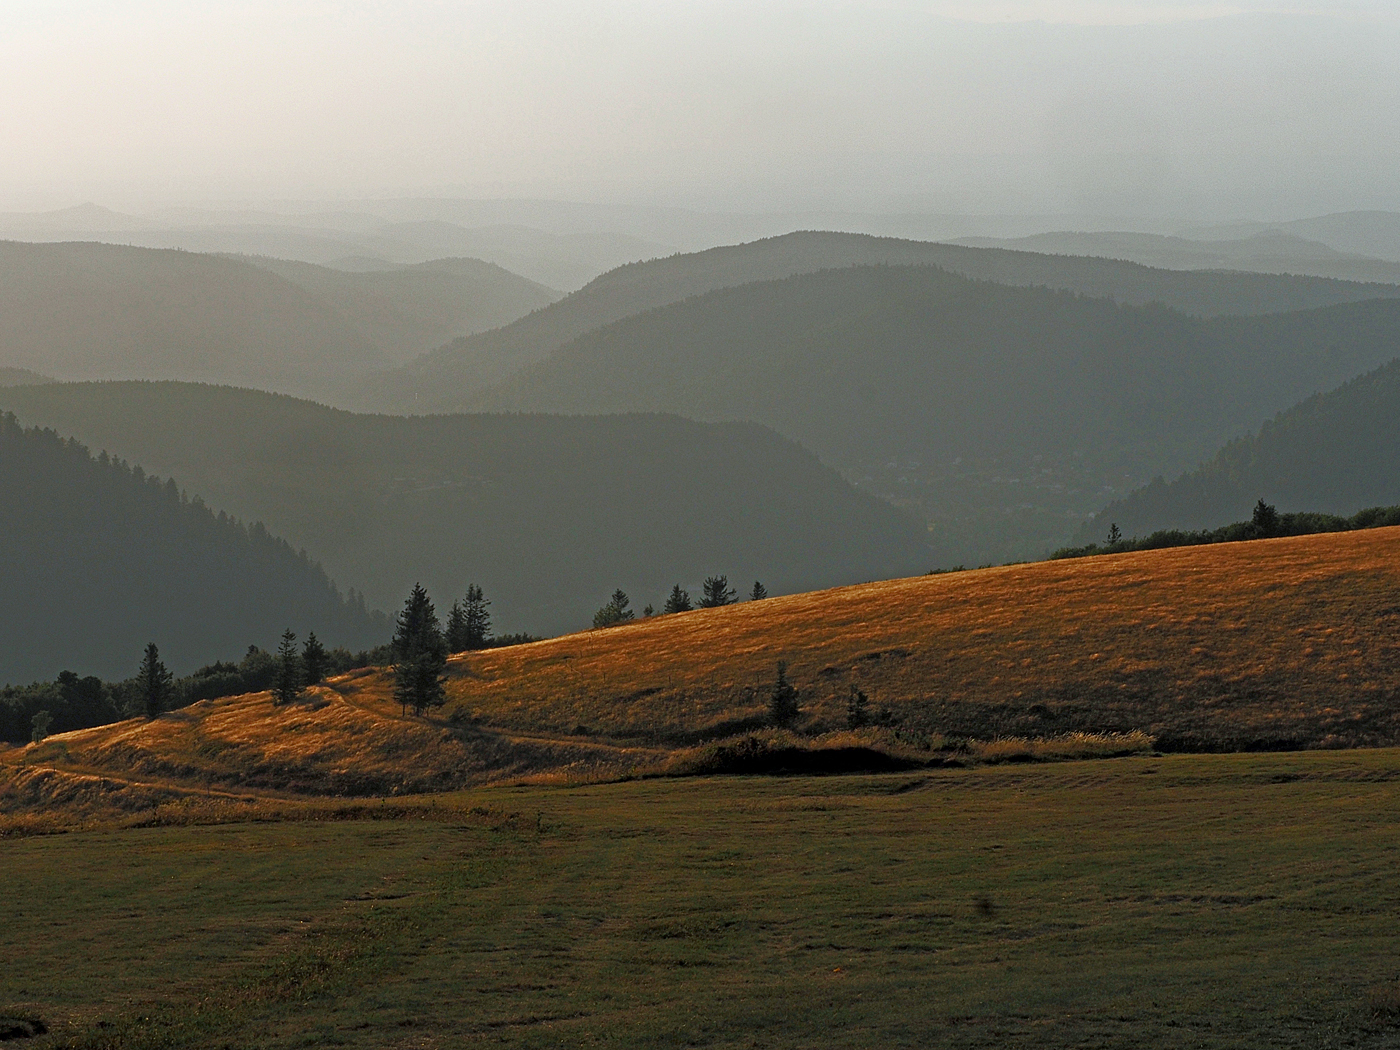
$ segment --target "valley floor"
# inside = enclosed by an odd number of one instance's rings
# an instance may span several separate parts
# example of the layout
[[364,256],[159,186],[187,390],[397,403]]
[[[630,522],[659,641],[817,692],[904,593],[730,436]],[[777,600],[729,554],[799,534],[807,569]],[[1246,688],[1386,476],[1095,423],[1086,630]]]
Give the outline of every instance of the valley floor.
[[821,1046],[1095,1047],[1400,1046],[1400,898],[1394,876],[1400,843],[1400,750],[1247,755],[1184,755],[852,777],[667,779],[568,787],[499,787],[381,802],[268,803],[262,819],[94,830],[0,840],[8,920],[0,928],[0,1016],[39,1018],[49,1031],[25,1045],[78,1047]]

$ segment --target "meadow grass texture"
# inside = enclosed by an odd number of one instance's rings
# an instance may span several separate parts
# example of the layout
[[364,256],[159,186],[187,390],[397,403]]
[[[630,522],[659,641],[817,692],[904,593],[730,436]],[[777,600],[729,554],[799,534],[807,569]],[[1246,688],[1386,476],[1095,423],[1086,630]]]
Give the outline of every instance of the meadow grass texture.
[[1375,750],[1274,755],[1183,755],[862,776],[658,779],[577,787],[498,787],[387,803],[323,801],[313,814],[271,799],[231,823],[148,822],[148,826],[1,841],[10,919],[0,931],[0,1013],[41,1018],[50,1032],[29,1045],[82,1047],[813,1046],[1105,1047],[1390,1046],[1400,1041],[1396,1020],[1400,751]]

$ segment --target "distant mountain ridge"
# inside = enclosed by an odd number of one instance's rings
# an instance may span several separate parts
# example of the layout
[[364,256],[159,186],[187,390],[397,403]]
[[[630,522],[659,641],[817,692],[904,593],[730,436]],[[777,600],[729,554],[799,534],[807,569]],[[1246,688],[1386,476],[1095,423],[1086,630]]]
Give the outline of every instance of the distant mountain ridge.
[[1088,256],[1126,260],[1152,267],[1187,270],[1212,270],[1310,276],[1350,281],[1400,283],[1400,262],[1339,251],[1323,243],[1280,230],[1265,228],[1239,239],[1194,239],[1128,232],[1098,233],[1052,232],[1011,239],[965,238],[957,243],[975,246],[1023,250],[1073,256]]
[[230,256],[238,261],[274,273],[326,302],[394,363],[401,363],[463,335],[504,326],[559,299],[562,293],[530,281],[495,264],[472,258],[441,258],[423,263],[353,272],[307,263],[255,256]]
[[0,416],[0,599],[0,683],[50,679],[64,668],[116,679],[134,674],[146,642],[156,641],[168,666],[178,674],[215,659],[237,658],[250,643],[271,649],[284,629],[315,630],[325,643],[358,648],[385,642],[391,628],[385,615],[369,613],[359,599],[345,600],[319,566],[256,523],[249,528],[185,496],[175,481],[157,478],[39,428],[23,429],[13,415]]
[[1400,360],[1396,360],[1326,393],[1315,395],[1274,417],[1255,433],[1231,442],[1203,465],[1168,482],[1160,478],[1105,508],[1078,533],[1081,542],[1099,541],[1112,523],[1117,523],[1125,536],[1144,535],[1163,529],[1201,529],[1248,517],[1255,500],[1262,499],[1286,511],[1313,511],[1346,516],[1366,507],[1400,504]]
[[389,366],[453,335],[513,320],[555,298],[555,293],[489,264],[460,260],[375,274],[350,274],[302,264],[244,260],[191,253],[80,242],[43,243],[0,242],[0,366],[27,369],[69,380],[150,378],[219,382],[324,396],[350,379]]
[[1019,286],[1041,286],[1133,304],[1160,302],[1193,315],[1260,314],[1400,295],[1400,287],[1342,282],[1320,278],[1239,274],[1206,274],[1150,268],[1124,261],[1069,257],[859,235],[807,231],[745,244],[627,265],[603,275],[579,291],[504,328],[455,341],[396,370],[369,378],[343,403],[362,410],[422,412],[464,410],[477,392],[545,358],[570,341],[615,321],[721,289],[819,271],[865,265],[935,265],[965,276]]
[[258,521],[312,553],[338,578],[363,589],[372,605],[395,609],[416,581],[427,586],[442,611],[473,582],[486,587],[499,630],[551,633],[584,627],[616,587],[628,591],[636,609],[661,603],[674,582],[697,592],[703,578],[720,572],[745,589],[758,578],[774,593],[922,572],[930,567],[925,529],[915,518],[855,488],[794,443],[754,423],[706,424],[656,414],[582,418],[530,415],[408,417],[357,415],[286,397],[239,389],[175,383],[98,383],[0,389],[0,407],[178,479],[211,504]]
[[[1067,541],[1077,522],[1156,473],[1176,473],[1298,399],[1334,385],[1395,356],[1400,300],[1373,300],[1284,314],[1200,319],[1158,305],[1130,306],[1063,292],[977,281],[930,266],[872,267],[823,271],[716,291],[588,331],[544,361],[476,397],[477,410],[588,413],[656,410],[706,420],[754,420],[795,439],[886,497],[920,506],[935,526],[973,508],[1000,521],[970,520],[939,549],[952,564],[1038,556]],[[1026,507],[1038,508],[1039,522],[993,536]]]

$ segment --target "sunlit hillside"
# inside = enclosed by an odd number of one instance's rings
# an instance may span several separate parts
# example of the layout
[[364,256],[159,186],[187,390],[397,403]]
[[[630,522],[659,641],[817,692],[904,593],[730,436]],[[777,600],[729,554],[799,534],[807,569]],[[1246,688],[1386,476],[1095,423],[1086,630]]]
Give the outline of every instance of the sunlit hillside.
[[[798,746],[858,746],[900,755],[903,762],[941,764],[979,753],[964,741],[1067,739],[1079,734],[1147,732],[1161,749],[1234,750],[1393,745],[1400,741],[1400,715],[1392,702],[1399,685],[1400,528],[1158,551],[904,579],[683,613],[516,647],[457,655],[449,662],[448,705],[424,719],[405,714],[392,701],[387,671],[367,670],[332,680],[299,704],[275,708],[266,693],[203,703],[155,719],[69,733],[4,755],[11,770],[3,808],[12,810],[59,788],[35,786],[38,769],[115,778],[114,784],[176,787],[185,792],[265,790],[317,794],[387,795],[514,779],[585,780],[673,769],[683,749],[763,729],[778,661],[785,661],[802,709],[789,741]],[[853,688],[867,695],[873,720],[891,723],[848,734],[844,725]]]

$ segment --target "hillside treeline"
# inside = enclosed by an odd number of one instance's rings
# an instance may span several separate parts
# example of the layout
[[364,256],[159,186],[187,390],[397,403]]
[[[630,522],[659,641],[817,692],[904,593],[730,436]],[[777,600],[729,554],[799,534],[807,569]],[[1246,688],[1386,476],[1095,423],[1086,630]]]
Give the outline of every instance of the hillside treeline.
[[[1263,425],[1257,433],[1230,442],[1206,463],[1168,483],[1160,477],[1126,498],[1109,504],[1078,534],[1080,544],[1103,535],[1111,522],[1117,522],[1124,533],[1144,535],[1159,530],[1196,530],[1209,527],[1210,522],[1240,518],[1257,498],[1276,505],[1306,506],[1345,516],[1363,507],[1400,503],[1400,363],[1399,359],[1356,378],[1334,390],[1308,398]],[[1392,335],[1392,352],[1400,348]]]
[[[63,670],[54,680],[0,688],[0,740],[20,744],[39,736],[103,725],[147,713],[141,683],[136,673],[119,681],[103,681],[100,677]],[[173,711],[200,701],[270,689],[275,685],[280,667],[276,654],[252,645],[240,661],[217,661],[169,683],[162,707]],[[339,674],[354,668],[388,663],[391,657],[387,644],[355,653],[339,647],[325,653],[325,674]],[[131,666],[136,669],[140,653],[132,653]]]
[[346,598],[308,556],[268,532],[260,521],[248,526],[185,495],[174,480],[163,480],[104,452],[95,458],[85,446],[50,430],[22,428],[13,414],[0,415],[0,534],[5,541],[0,554],[0,681],[48,680],[65,667],[80,667],[105,678],[120,679],[147,642],[157,638],[173,669],[184,672],[232,644],[269,644],[288,623],[303,624],[332,644],[361,648],[381,643],[389,633],[387,618],[366,608],[363,597],[352,591]]

